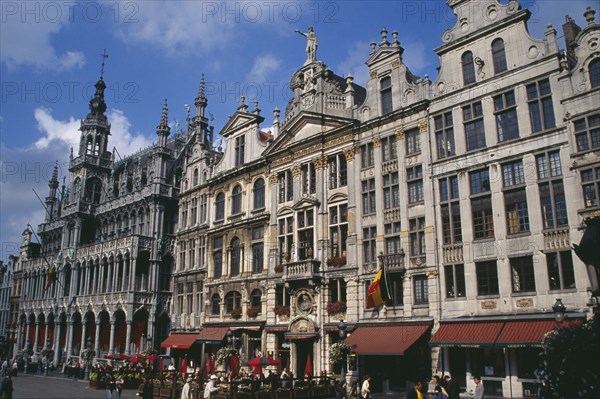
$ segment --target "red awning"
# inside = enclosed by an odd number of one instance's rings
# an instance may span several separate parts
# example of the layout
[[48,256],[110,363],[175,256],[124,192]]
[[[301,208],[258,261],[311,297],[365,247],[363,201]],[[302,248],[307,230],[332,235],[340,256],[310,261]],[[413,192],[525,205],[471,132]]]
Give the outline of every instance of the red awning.
[[[555,329],[558,326],[554,319],[546,320],[523,320],[507,321],[496,342],[496,347],[512,347],[535,346],[541,347],[545,334]],[[574,320],[569,322],[565,322],[562,326],[581,324],[582,320]]]
[[226,333],[229,327],[204,327],[200,332],[200,333],[196,335],[198,340],[207,343],[211,343],[220,342],[223,340]]
[[412,325],[360,326],[346,339],[346,343],[353,346],[356,353],[363,355],[401,355],[420,338],[430,328],[429,324]]
[[161,343],[161,347],[164,348],[185,349],[189,349],[194,343],[197,339],[198,335],[196,332],[192,334],[173,334],[168,337]]
[[486,346],[491,347],[496,341],[504,325],[504,321],[495,321],[485,322],[481,321],[479,322],[442,323],[440,327],[433,336],[430,342],[430,346],[459,347],[479,347]]

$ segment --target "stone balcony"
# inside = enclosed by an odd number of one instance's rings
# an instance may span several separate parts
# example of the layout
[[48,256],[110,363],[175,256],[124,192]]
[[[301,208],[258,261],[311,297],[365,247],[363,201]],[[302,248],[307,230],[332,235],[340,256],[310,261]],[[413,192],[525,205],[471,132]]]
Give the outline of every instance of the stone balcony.
[[320,261],[312,259],[308,259],[306,260],[286,263],[284,266],[283,279],[288,280],[295,280],[310,279],[318,276],[320,271]]

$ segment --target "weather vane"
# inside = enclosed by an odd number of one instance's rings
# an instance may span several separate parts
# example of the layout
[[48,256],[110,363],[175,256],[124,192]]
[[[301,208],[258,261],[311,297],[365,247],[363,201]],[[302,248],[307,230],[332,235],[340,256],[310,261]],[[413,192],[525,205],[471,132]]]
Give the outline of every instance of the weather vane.
[[102,80],[104,71],[105,65],[105,59],[109,58],[105,48],[104,51],[102,54],[99,55],[102,57],[101,71],[101,75],[100,77]]

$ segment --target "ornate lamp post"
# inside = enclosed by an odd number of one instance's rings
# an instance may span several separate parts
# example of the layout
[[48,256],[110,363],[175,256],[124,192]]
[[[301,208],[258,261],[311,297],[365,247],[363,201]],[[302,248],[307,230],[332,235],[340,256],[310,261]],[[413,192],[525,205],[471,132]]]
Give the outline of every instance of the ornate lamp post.
[[49,376],[48,372],[50,359],[53,355],[51,347],[51,341],[49,337],[46,342],[45,351],[44,349],[45,369],[45,376]]
[[[339,336],[343,341],[346,337],[346,332],[347,326],[342,319],[337,325],[338,329]],[[345,352],[342,359],[341,380],[344,381],[345,379],[346,361],[347,361]]]
[[557,298],[556,302],[555,303],[552,307],[554,314],[555,320],[557,324],[561,324],[565,318],[566,308],[564,304],[563,303],[561,298]]
[[90,363],[91,357],[93,357],[91,346],[92,345],[92,341],[91,337],[88,337],[87,342],[87,344],[85,354],[85,380],[89,380],[90,368]]

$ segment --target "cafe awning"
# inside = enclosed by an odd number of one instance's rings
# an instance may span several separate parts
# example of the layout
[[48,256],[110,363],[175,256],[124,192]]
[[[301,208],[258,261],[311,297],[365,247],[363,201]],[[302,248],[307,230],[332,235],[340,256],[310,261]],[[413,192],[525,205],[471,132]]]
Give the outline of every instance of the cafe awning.
[[366,326],[360,326],[346,339],[346,343],[353,346],[355,352],[361,355],[401,355],[429,330],[431,324],[414,324],[410,325],[398,325]]
[[430,346],[451,347],[492,347],[496,341],[504,325],[504,321],[478,321],[474,322],[454,322],[442,323],[437,331],[433,336],[430,342]]
[[193,345],[197,339],[198,335],[197,333],[190,334],[186,334],[180,333],[182,334],[173,334],[166,338],[161,344],[161,348],[185,349],[189,349]]

